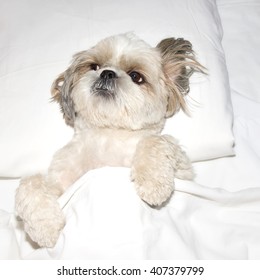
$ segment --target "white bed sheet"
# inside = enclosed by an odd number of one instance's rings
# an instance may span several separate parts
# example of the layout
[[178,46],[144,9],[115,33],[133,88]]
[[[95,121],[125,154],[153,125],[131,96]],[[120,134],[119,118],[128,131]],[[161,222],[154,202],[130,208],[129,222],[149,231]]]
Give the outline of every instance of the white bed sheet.
[[[21,223],[15,216],[13,212],[15,190],[18,185],[18,180],[0,180],[0,203],[1,207],[0,216],[0,259],[71,259],[75,258],[90,259],[260,259],[260,115],[260,104],[255,96],[260,97],[259,87],[254,89],[254,95],[249,97],[249,93],[241,94],[246,88],[240,89],[234,78],[231,83],[232,100],[234,109],[234,132],[236,144],[235,148],[236,156],[196,163],[194,165],[197,175],[195,182],[176,180],[176,191],[168,204],[159,210],[151,208],[138,198],[129,179],[129,168],[104,168],[91,171],[74,184],[71,188],[59,201],[64,208],[67,219],[67,224],[55,248],[51,249],[40,249],[29,241],[22,230]],[[233,47],[233,42],[229,44],[229,38],[238,35],[237,30],[243,30],[245,22],[241,21],[235,24],[229,21],[238,9],[243,9],[246,14],[247,5],[242,6],[242,2],[222,0],[219,2],[224,30],[224,43],[229,71],[236,69],[228,57]],[[250,11],[259,9],[259,1],[251,1]],[[259,24],[251,23],[250,28],[259,34]],[[254,64],[252,71],[259,73],[259,64]],[[260,47],[260,42],[254,39],[255,47]],[[246,69],[243,75],[250,75]],[[253,43],[248,39],[248,44]]]

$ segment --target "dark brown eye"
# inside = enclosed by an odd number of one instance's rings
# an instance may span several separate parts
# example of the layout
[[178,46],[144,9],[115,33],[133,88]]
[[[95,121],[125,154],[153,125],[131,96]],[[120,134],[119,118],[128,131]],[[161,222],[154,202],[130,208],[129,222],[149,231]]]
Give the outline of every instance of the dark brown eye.
[[96,71],[100,69],[100,66],[98,64],[92,63],[94,64],[90,64],[90,69],[94,71]]
[[129,73],[129,75],[134,83],[139,84],[141,84],[145,82],[144,77],[139,73],[135,71],[133,71]]

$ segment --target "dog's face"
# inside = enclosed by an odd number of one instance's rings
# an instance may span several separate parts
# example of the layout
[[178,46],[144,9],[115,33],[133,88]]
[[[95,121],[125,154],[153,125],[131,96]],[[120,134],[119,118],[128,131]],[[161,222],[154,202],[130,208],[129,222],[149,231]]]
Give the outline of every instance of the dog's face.
[[153,48],[132,34],[124,34],[111,37],[105,39],[89,50],[80,52],[75,55],[69,68],[54,81],[52,88],[52,94],[55,100],[59,102],[67,124],[81,129],[89,127],[130,129],[128,130],[152,129],[161,130],[167,117],[171,116],[181,108],[185,109],[184,97],[189,91],[188,78],[194,70],[199,70],[200,66],[194,58],[190,43],[182,39],[168,38],[159,43],[156,48]]

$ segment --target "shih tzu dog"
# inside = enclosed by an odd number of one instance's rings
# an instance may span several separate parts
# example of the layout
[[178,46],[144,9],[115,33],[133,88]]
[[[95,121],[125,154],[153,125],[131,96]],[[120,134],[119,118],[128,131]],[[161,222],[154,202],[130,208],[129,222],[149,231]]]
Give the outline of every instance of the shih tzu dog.
[[105,166],[120,166],[131,167],[131,179],[140,198],[151,205],[160,205],[170,197],[174,187],[174,178],[189,179],[193,178],[192,166],[188,158],[175,139],[169,135],[161,135],[166,119],[172,116],[180,109],[186,111],[185,96],[189,91],[189,78],[194,71],[202,71],[202,66],[196,61],[190,41],[182,39],[168,38],[163,40],[154,48],[132,34],[128,33],[107,38],[98,43],[95,47],[75,54],[71,64],[54,82],[52,88],[53,99],[59,103],[66,123],[74,128],[75,133],[71,141],[54,155],[47,174],[38,174],[21,180],[16,196],[16,209],[19,216],[23,219],[25,231],[30,235],[31,239],[43,247],[51,247],[55,245],[61,231],[65,224],[65,219],[57,201],[58,197],[62,195],[73,183],[89,170]]

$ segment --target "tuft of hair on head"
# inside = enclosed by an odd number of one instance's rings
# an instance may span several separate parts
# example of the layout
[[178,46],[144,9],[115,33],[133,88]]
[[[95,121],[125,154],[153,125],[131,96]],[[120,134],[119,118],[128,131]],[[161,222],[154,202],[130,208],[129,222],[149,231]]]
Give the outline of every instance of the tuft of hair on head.
[[166,84],[169,90],[168,105],[166,117],[170,117],[181,109],[187,114],[190,115],[186,104],[185,97],[189,92],[190,89],[189,84],[189,80],[191,76],[194,72],[199,72],[205,74],[205,68],[197,61],[193,50],[192,45],[189,41],[182,38],[166,38],[159,43],[156,47],[159,51],[161,53],[163,70],[166,78]]

